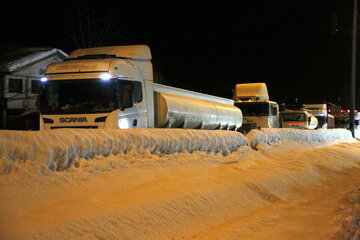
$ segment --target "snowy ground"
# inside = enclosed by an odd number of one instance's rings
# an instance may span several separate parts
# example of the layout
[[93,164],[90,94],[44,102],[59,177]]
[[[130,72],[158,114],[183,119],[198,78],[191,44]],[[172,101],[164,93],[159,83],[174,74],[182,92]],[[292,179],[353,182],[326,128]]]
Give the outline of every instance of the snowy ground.
[[352,137],[349,131],[339,129],[314,131],[287,129],[273,129],[253,130],[245,137],[239,133],[224,131],[152,129],[124,130],[76,130],[71,129],[39,132],[1,131],[0,156],[0,239],[157,239],[348,239],[359,239],[360,157],[360,143]]

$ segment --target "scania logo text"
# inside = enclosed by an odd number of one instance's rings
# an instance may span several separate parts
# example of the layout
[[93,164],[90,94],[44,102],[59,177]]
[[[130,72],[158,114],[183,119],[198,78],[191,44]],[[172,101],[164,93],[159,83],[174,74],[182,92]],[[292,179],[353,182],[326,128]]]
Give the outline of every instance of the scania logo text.
[[88,122],[86,117],[61,117],[60,119],[60,123],[65,123],[80,122]]

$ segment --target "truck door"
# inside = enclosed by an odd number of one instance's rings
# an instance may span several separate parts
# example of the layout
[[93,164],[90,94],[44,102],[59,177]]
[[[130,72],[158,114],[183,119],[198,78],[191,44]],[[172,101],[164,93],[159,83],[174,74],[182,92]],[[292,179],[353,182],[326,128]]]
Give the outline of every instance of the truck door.
[[279,105],[271,103],[273,104],[269,104],[270,108],[269,115],[269,123],[270,127],[277,128],[281,127],[280,126],[279,121],[279,115],[278,106]]
[[124,80],[120,80],[116,82],[116,97],[118,102],[119,110],[120,108],[118,123],[119,128],[123,129],[134,128],[143,128],[147,126],[147,114],[146,110],[145,101],[143,101],[143,91],[141,82]]

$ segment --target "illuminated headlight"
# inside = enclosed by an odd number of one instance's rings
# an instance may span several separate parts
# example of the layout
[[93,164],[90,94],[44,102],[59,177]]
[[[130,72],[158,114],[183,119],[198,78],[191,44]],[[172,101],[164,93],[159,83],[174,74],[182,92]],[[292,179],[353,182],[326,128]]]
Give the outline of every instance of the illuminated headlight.
[[101,75],[100,78],[105,81],[107,81],[111,79],[111,75],[109,73],[105,73]]
[[45,77],[43,77],[39,80],[41,80],[41,82],[46,82],[48,79]]
[[128,119],[124,118],[123,119],[119,119],[118,121],[118,125],[120,129],[127,129],[129,128],[129,124]]

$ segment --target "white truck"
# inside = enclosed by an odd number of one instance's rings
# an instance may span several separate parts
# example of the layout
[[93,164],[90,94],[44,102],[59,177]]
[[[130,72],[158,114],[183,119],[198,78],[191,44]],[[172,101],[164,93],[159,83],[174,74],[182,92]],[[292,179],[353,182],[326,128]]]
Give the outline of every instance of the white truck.
[[[334,115],[335,119],[335,127],[338,128],[344,128],[349,129],[350,127],[350,110],[346,109],[348,110],[341,110],[341,112],[340,114],[336,114]],[[354,112],[354,124],[355,129],[360,129],[360,114],[357,109]]]
[[242,110],[243,116],[243,122],[242,126],[238,131],[245,133],[252,129],[259,128],[279,128],[279,105],[275,102],[269,101],[269,97],[267,87],[265,83],[245,83],[241,84],[236,84],[234,91],[234,96],[235,106]]
[[236,130],[242,125],[242,112],[235,106],[233,100],[176,88],[154,83],[151,59],[151,53],[149,47],[145,45],[131,45],[129,46],[119,46],[78,49],[71,53],[65,61],[51,64],[47,67],[43,82],[43,89],[39,98],[40,122],[40,130],[45,130],[63,128],[109,128],[113,129],[144,128],[179,128]]
[[329,128],[333,128],[335,127],[335,123],[334,116],[328,113],[327,109],[327,105],[325,103],[323,104],[303,104],[302,106],[303,110],[308,112],[315,116],[318,120],[318,124],[317,128],[325,128],[325,129]]
[[303,110],[287,110],[285,111],[281,111],[280,114],[281,127],[284,128],[306,129],[312,130],[317,128],[318,124],[318,120],[315,116],[308,112]]

